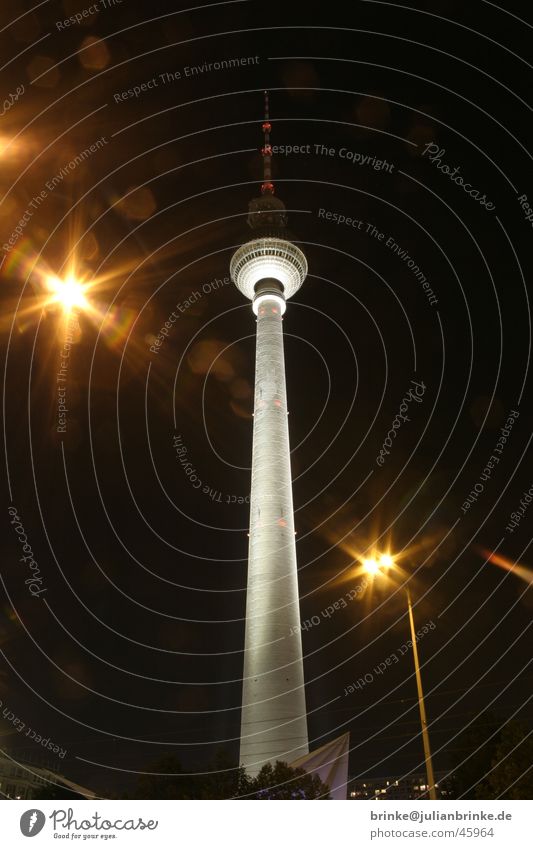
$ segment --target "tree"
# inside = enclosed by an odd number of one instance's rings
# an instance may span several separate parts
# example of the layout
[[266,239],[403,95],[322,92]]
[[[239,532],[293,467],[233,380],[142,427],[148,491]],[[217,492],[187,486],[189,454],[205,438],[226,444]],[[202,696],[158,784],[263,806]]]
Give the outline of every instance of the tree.
[[302,768],[292,768],[284,762],[276,761],[275,765],[268,763],[264,765],[256,777],[252,779],[246,777],[241,789],[245,791],[244,798],[251,799],[284,800],[293,799],[329,799],[329,787],[323,783],[318,776],[307,773]]
[[267,763],[255,778],[248,776],[242,767],[235,768],[225,753],[220,752],[204,772],[195,774],[184,774],[180,762],[172,755],[167,756],[151,766],[150,772],[139,778],[133,798],[157,799],[308,799],[329,798],[329,789],[318,777],[307,774],[303,769],[294,769],[279,761],[273,766]]
[[60,783],[52,784],[51,782],[34,788],[31,792],[31,800],[53,800],[84,799],[85,797],[66,786]]
[[460,737],[457,753],[457,766],[453,773],[452,786],[455,798],[476,799],[492,799],[500,797],[510,799],[533,799],[533,735],[528,732],[521,723],[514,720],[505,723],[489,713],[471,725]]
[[185,799],[196,798],[190,794],[192,787],[190,777],[183,775],[180,761],[172,755],[167,755],[152,765],[149,771],[139,777],[134,797],[139,799]]
[[231,799],[238,795],[242,783],[244,779],[244,770],[240,768],[235,768],[222,751],[216,755],[214,762],[209,765],[204,772],[196,774],[184,774],[180,761],[170,754],[151,766],[150,772],[140,777],[133,798],[156,799]]
[[484,798],[527,799],[533,799],[533,737],[519,722],[509,722],[502,730],[491,761],[491,770],[482,784],[486,789]]
[[239,796],[248,787],[248,779],[243,767],[235,768],[226,753],[222,751],[218,753],[206,774],[198,778],[197,790],[198,794],[195,798],[206,799],[231,799]]

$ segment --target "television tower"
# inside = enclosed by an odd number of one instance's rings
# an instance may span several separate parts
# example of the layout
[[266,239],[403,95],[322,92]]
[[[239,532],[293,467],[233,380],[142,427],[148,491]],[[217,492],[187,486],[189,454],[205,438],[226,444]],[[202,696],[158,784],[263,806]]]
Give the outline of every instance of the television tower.
[[250,201],[247,221],[253,235],[233,255],[230,266],[231,277],[241,292],[252,301],[253,311],[257,317],[255,390],[246,617],[240,748],[240,762],[251,775],[256,775],[265,763],[280,760],[290,762],[308,753],[308,743],[292,491],[282,323],[287,301],[301,286],[307,274],[307,263],[303,252],[291,242],[286,229],[287,215],[283,202],[276,197],[272,177],[268,93],[265,91],[265,119],[262,127],[264,138],[262,150],[264,174],[260,197]]

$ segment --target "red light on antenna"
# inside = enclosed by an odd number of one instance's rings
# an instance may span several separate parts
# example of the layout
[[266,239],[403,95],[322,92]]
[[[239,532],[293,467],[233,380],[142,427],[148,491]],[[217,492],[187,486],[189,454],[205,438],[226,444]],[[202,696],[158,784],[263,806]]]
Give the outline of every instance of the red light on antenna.
[[270,123],[268,122],[264,122],[262,126],[263,132],[267,133],[271,133],[270,132],[272,128]]
[[266,182],[262,184],[261,189],[262,194],[268,193],[270,194],[274,194],[274,184],[271,182]]
[[262,155],[265,156],[267,155],[270,156],[272,155],[272,149],[271,145],[265,145],[261,150]]

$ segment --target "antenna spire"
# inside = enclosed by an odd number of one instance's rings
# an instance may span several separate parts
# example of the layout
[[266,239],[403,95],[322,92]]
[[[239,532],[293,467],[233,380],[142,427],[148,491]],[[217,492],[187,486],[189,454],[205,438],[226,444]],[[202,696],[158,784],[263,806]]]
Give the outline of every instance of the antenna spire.
[[272,170],[271,166],[272,160],[272,148],[270,142],[270,138],[271,126],[269,114],[269,96],[268,91],[264,91],[265,103],[265,115],[262,127],[264,138],[264,143],[261,151],[263,158],[263,182],[261,186],[261,194],[273,195],[275,191],[274,185],[272,181]]
[[262,127],[264,137],[263,146],[261,150],[263,161],[263,181],[261,185],[261,196],[254,198],[249,202],[249,209],[247,221],[251,229],[265,236],[275,236],[284,238],[283,234],[287,224],[287,215],[285,205],[275,194],[275,188],[272,179],[272,148],[270,141],[271,128],[269,109],[269,93],[265,90],[264,95],[265,112]]

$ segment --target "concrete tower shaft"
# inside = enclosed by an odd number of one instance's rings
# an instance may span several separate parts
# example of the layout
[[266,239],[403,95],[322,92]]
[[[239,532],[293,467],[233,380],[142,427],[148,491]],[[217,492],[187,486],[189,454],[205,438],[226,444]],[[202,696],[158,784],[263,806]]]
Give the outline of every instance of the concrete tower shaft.
[[274,295],[261,295],[257,315],[256,372],[253,443],[245,649],[240,761],[252,775],[267,761],[292,761],[308,752],[308,744],[297,574],[282,324],[283,299]]

